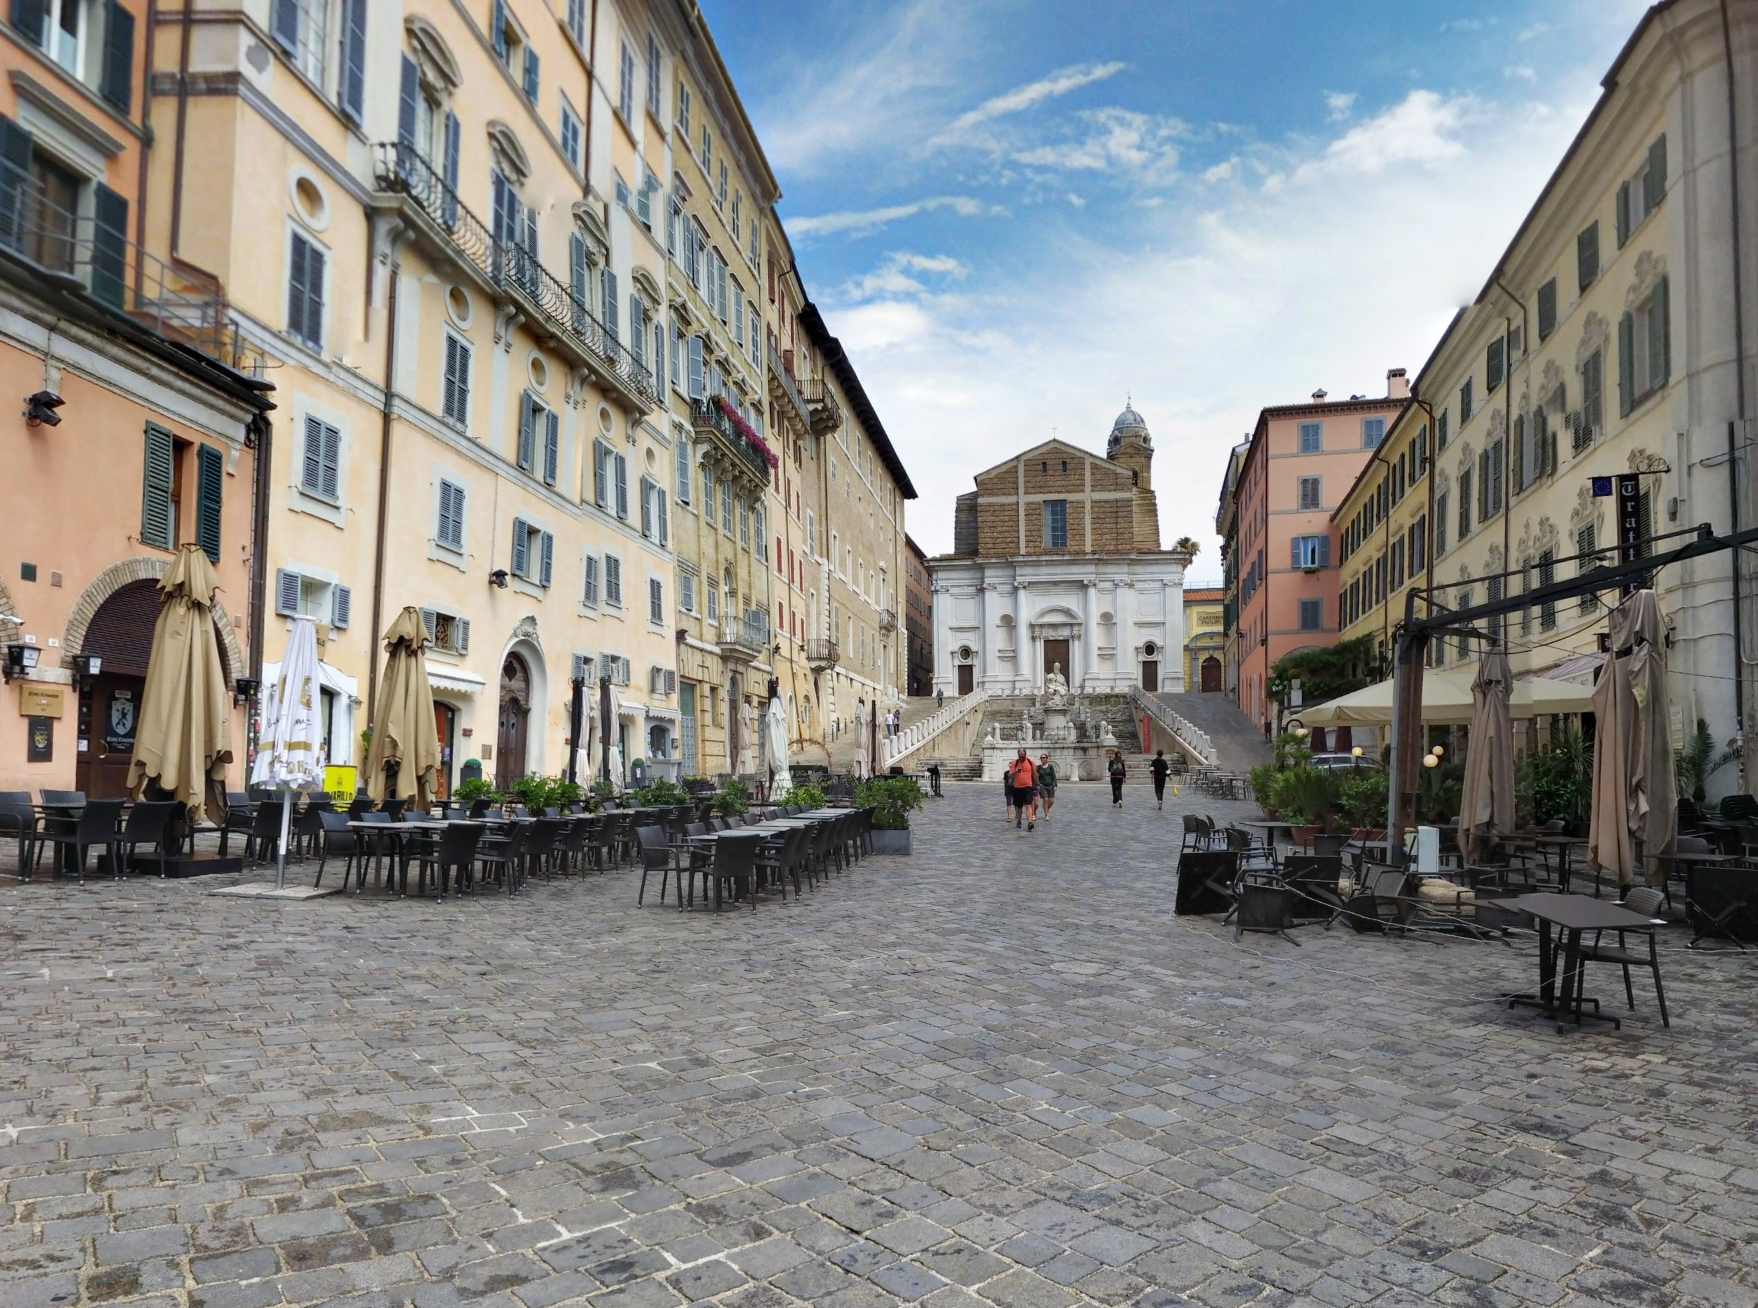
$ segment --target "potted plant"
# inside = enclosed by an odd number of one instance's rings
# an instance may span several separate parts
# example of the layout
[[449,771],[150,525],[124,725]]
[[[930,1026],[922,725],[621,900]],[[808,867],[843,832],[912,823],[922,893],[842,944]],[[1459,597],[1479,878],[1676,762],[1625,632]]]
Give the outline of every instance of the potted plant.
[[873,849],[875,853],[909,855],[911,851],[909,813],[921,806],[923,798],[919,785],[912,777],[897,776],[872,779],[861,784],[856,791],[855,802],[857,807],[873,809]]
[[714,797],[714,812],[723,817],[732,817],[742,814],[749,808],[750,802],[749,790],[745,782],[737,777],[728,777]]
[[1337,808],[1345,823],[1353,830],[1366,832],[1366,839],[1382,841],[1385,837],[1384,827],[1390,798],[1389,773],[1377,768],[1361,768],[1347,774],[1342,784]]
[[479,777],[471,777],[461,782],[454,791],[454,799],[466,809],[478,799],[487,799],[494,805],[504,802],[504,797],[500,795],[486,779]]
[[653,807],[687,804],[691,802],[691,797],[688,791],[676,783],[665,779],[658,779],[636,793],[636,802],[642,806]]
[[1342,784],[1340,776],[1332,771],[1300,766],[1286,770],[1278,775],[1272,791],[1276,806],[1286,820],[1296,824],[1294,836],[1297,843],[1308,843],[1313,835],[1328,830],[1337,808],[1341,794]]
[[820,788],[813,784],[807,783],[793,786],[788,792],[787,799],[790,805],[801,806],[809,810],[814,810],[828,807],[828,800]]
[[1716,743],[1706,720],[1698,718],[1695,733],[1687,739],[1684,749],[1676,753],[1677,790],[1680,795],[1690,799],[1701,808],[1707,801],[1706,783],[1717,771],[1741,758],[1741,747],[1736,738],[1727,749],[1718,752]]

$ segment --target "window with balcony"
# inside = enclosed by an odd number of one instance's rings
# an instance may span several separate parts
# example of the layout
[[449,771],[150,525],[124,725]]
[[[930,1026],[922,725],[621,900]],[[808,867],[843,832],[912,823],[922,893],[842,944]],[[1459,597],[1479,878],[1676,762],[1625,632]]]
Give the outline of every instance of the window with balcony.
[[15,29],[74,77],[96,89],[102,97],[126,115],[131,107],[135,16],[113,0],[14,0],[9,16]]

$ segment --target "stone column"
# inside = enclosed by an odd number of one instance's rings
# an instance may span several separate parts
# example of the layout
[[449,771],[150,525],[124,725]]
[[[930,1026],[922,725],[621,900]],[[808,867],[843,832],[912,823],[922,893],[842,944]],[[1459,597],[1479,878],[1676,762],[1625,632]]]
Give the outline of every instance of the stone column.
[[1162,679],[1162,689],[1180,693],[1189,689],[1190,670],[1185,650],[1186,637],[1181,589],[1167,580],[1162,582],[1163,599],[1162,606],[1165,614],[1164,647],[1161,662],[1162,676],[1175,658],[1179,671],[1178,684],[1167,686]]
[[1040,677],[1037,670],[1038,654],[1035,639],[1030,628],[1028,584],[1015,581],[1016,674],[1024,685],[1016,685],[1016,689],[1023,693],[1031,694],[1038,689]]
[[1097,616],[1097,582],[1089,578],[1083,584],[1083,621],[1080,660],[1081,675],[1078,679],[1071,673],[1069,680],[1072,688],[1078,690],[1090,690],[1090,680],[1097,674],[1098,666],[1096,620]]
[[997,601],[994,584],[983,578],[979,583],[979,616],[980,624],[978,637],[976,682],[979,686],[987,685],[993,672],[993,649],[998,616]]

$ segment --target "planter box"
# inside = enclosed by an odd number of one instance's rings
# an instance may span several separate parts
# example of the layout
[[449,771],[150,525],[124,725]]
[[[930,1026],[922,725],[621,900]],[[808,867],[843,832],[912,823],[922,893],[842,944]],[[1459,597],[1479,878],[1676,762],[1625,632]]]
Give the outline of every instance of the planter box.
[[876,829],[872,831],[873,853],[881,855],[911,855],[911,831],[907,829],[903,830],[890,830]]

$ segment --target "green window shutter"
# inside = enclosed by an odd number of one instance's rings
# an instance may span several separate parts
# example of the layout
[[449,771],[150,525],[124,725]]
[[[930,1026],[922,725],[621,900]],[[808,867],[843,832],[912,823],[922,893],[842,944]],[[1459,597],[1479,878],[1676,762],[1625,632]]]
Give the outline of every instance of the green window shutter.
[[[21,246],[23,237],[24,198],[28,194],[29,170],[34,151],[34,139],[28,131],[9,118],[0,115],[0,246],[16,250]],[[17,10],[15,6],[13,23],[18,24]]]
[[1653,291],[1647,323],[1648,331],[1649,366],[1648,390],[1658,389],[1666,385],[1670,375],[1669,342],[1669,296],[1667,279],[1663,276],[1657,283]]
[[1628,180],[1617,189],[1615,206],[1616,220],[1616,237],[1619,248],[1623,247],[1628,239],[1631,227],[1630,208],[1630,185]]
[[1635,382],[1634,371],[1634,321],[1632,313],[1625,313],[1619,320],[1618,330],[1619,410],[1620,416],[1628,416],[1633,407]]
[[145,436],[145,460],[142,521],[140,539],[143,544],[169,550],[175,547],[173,494],[175,449],[172,433],[155,425],[147,424]]
[[131,107],[135,25],[134,15],[120,4],[112,0],[106,7],[105,39],[100,81],[100,95],[127,116]]
[[212,563],[219,564],[222,536],[222,510],[223,506],[224,460],[221,450],[205,444],[198,449],[198,488],[195,538]]
[[1557,292],[1556,279],[1552,277],[1538,289],[1537,300],[1538,333],[1542,341],[1555,331],[1557,315]]
[[1599,234],[1597,221],[1591,223],[1578,235],[1577,244],[1578,268],[1578,288],[1583,291],[1597,279],[1599,272]]
[[1506,343],[1504,338],[1499,337],[1489,343],[1486,362],[1486,391],[1493,392],[1499,387],[1503,379]]
[[101,184],[93,186],[94,206],[94,232],[91,259],[91,294],[97,299],[115,308],[123,308],[126,283],[128,200]]
[[1649,149],[1647,170],[1645,176],[1645,208],[1650,211],[1659,205],[1665,194],[1667,181],[1667,161],[1666,138],[1664,134],[1654,141]]

